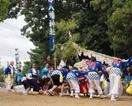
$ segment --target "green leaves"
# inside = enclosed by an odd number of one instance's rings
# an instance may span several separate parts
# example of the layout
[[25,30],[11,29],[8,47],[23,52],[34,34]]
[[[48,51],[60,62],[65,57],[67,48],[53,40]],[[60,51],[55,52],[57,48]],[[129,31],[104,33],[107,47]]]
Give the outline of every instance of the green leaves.
[[[98,52],[103,53],[110,55],[114,55],[119,57],[130,56],[132,55],[132,20],[131,22],[132,16],[132,0],[85,0],[85,2],[82,0],[68,0],[64,3],[60,0],[55,0],[55,17],[56,15],[55,24],[55,43],[56,48],[55,52],[50,53],[48,49],[49,26],[48,22],[47,13],[47,0],[10,0],[9,10],[8,13],[8,17],[15,18],[19,14],[25,15],[25,21],[28,23],[22,29],[22,34],[29,38],[33,42],[36,47],[30,54],[32,57],[32,61],[40,65],[43,61],[47,61],[47,56],[50,56],[51,61],[53,60],[53,56],[56,56],[58,63],[61,58],[68,62],[70,62],[77,59],[77,53],[76,48],[71,44],[74,42],[80,46],[89,49],[94,50]],[[9,6],[5,4],[7,8]]]
[[74,19],[70,19],[66,21],[64,20],[60,20],[60,21],[56,23],[56,37],[55,35],[56,40],[55,38],[56,43],[56,47],[54,55],[56,56],[58,62],[62,59],[66,62],[70,61],[74,58],[72,57],[78,57],[76,56],[77,54],[76,49],[73,45],[73,42],[77,42],[79,40],[80,36],[80,34],[76,32],[77,27],[78,29],[78,24],[77,26],[78,22]]
[[54,53],[54,55],[57,59],[58,64],[60,61],[60,60],[64,60],[67,64],[74,64],[75,63],[74,58],[76,60],[78,57],[78,49],[70,39],[69,41],[68,41],[63,44],[58,44],[56,45],[56,49]]
[[[124,57],[125,54],[126,56],[127,57],[132,55],[132,53],[130,53],[131,49],[130,45],[132,44],[131,41],[132,43],[131,39],[132,35],[132,21],[131,23],[132,15],[132,1],[130,0],[124,0],[122,4],[122,2],[118,0],[114,0],[115,5],[114,3],[113,5],[115,9],[112,14],[110,18],[109,16],[108,22],[108,26],[109,30],[108,31],[109,37],[113,40],[111,41],[113,46],[112,46],[116,53],[117,52],[122,52],[116,56],[120,56]],[[125,53],[124,51],[125,49]]]
[[8,9],[10,2],[9,1],[11,0],[0,0],[0,21],[2,21],[7,17]]
[[[66,21],[64,20],[60,20],[60,21],[56,23],[56,38],[55,36],[56,40],[56,43],[61,43],[62,44],[70,39],[70,37],[76,35],[74,36],[79,36],[77,35],[76,34],[75,30],[77,27],[77,21],[73,19],[70,19]],[[77,38],[74,37],[73,39],[75,40]]]

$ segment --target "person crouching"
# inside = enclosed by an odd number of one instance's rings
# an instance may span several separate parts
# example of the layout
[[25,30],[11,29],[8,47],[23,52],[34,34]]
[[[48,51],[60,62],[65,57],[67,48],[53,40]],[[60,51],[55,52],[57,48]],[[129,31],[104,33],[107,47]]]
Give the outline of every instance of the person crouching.
[[81,76],[85,77],[86,73],[84,72],[79,71],[78,69],[74,67],[75,68],[71,69],[72,70],[68,72],[70,73],[68,73],[66,78],[68,83],[70,87],[70,94],[71,92],[70,96],[73,97],[75,94],[75,98],[79,99],[80,98],[79,95],[80,91],[79,82],[79,77]]
[[51,79],[53,86],[52,88],[48,90],[48,92],[50,95],[54,95],[54,91],[60,86],[62,85],[63,81],[63,76],[61,72],[62,71],[56,70],[54,70],[51,74]]

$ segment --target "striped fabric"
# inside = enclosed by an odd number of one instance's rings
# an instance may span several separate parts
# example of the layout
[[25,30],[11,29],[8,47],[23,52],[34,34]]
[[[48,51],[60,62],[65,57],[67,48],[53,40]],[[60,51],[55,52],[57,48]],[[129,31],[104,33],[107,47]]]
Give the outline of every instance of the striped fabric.
[[89,72],[88,75],[88,79],[98,79],[99,77],[99,75],[95,72]]
[[111,72],[110,70],[110,74],[122,75],[122,73],[120,69],[118,68],[112,67]]

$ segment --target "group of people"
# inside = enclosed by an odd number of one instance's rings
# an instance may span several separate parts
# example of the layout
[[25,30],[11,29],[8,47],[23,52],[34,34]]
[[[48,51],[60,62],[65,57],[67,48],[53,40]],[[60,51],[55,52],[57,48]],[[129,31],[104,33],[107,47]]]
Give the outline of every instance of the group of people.
[[[27,94],[32,91],[35,91],[41,94],[50,95],[58,95],[62,96],[66,93],[69,93],[71,97],[74,97],[78,99],[80,98],[80,93],[89,96],[91,99],[96,95],[101,98],[105,97],[109,95],[110,96],[112,101],[116,101],[117,97],[120,95],[122,86],[122,76],[125,75],[124,78],[126,82],[126,89],[129,85],[129,83],[132,79],[132,71],[130,67],[132,64],[132,58],[130,58],[126,61],[119,60],[119,59],[114,61],[111,65],[103,63],[97,61],[95,57],[90,57],[92,58],[86,58],[82,60],[83,66],[80,67],[60,65],[55,69],[47,63],[45,65],[40,71],[40,69],[36,69],[34,64],[31,64],[31,67],[27,72],[25,76],[22,75],[20,70],[18,71],[16,75],[17,79],[17,85],[19,86],[15,86],[14,89],[20,91],[20,88],[22,93],[26,95]],[[13,64],[11,61],[11,63],[5,71],[6,78],[5,79],[6,88],[10,90],[13,84],[13,80],[11,80],[14,72]],[[11,76],[10,80],[8,79],[9,75]]]

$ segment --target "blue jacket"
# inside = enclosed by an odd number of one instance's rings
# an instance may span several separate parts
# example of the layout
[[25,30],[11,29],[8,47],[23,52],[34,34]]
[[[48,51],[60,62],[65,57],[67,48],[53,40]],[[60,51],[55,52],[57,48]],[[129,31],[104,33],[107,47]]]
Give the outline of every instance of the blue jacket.
[[64,68],[60,69],[60,71],[61,71],[63,76],[63,80],[66,80],[66,77],[69,71],[68,69]]
[[77,70],[74,69],[72,70],[67,74],[66,78],[67,80],[72,79],[79,80],[77,79],[81,76],[85,78],[87,78],[87,74],[88,73]]
[[112,67],[121,68],[125,68],[127,66],[127,62],[120,61],[116,60],[118,61],[114,61],[112,64]]
[[85,75],[88,73],[77,70],[72,70],[71,72],[75,74],[77,78],[78,77],[79,79],[80,76],[85,77]]
[[6,75],[11,74],[11,70],[9,66],[4,70],[4,75]]
[[20,72],[16,73],[17,82],[18,81],[22,80],[23,76],[22,72]]
[[102,70],[103,65],[99,62],[95,61],[96,62],[91,62],[88,64],[88,68],[89,72],[99,72],[97,71]]

